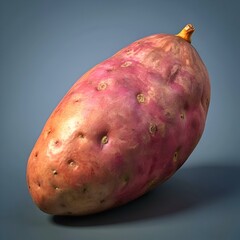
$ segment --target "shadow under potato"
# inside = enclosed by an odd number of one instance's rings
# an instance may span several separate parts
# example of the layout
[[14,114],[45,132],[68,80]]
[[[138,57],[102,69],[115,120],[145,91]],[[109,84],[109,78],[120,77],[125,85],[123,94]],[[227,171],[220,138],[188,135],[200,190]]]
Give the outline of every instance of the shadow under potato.
[[52,216],[51,221],[55,224],[69,226],[89,226],[108,225],[149,219],[166,217],[173,214],[177,214],[183,211],[203,206],[219,199],[227,197],[237,191],[240,191],[238,184],[240,181],[240,166],[215,166],[197,166],[180,169],[171,179],[145,195],[125,205],[97,214],[86,216]]

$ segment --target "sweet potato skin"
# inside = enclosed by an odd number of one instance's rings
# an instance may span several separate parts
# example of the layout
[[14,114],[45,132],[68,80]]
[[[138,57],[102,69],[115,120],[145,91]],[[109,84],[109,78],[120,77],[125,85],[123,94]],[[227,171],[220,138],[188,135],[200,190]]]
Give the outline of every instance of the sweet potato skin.
[[204,129],[210,100],[210,82],[206,67],[197,52],[191,44],[178,36],[167,34],[156,34],[141,39],[124,48],[108,59],[92,68],[77,81],[66,94],[50,116],[45,125],[29,157],[27,168],[27,182],[32,199],[41,210],[49,214],[64,215],[84,215],[98,212],[124,204],[139,197],[170,177],[179,169],[193,151],[200,139]]

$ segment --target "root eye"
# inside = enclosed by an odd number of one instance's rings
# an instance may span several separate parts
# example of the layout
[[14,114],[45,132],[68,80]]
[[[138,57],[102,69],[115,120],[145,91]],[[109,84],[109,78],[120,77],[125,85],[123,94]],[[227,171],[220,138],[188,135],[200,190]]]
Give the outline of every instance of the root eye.
[[67,161],[67,164],[70,166],[74,166],[76,164],[74,160],[71,159]]
[[141,93],[140,92],[137,96],[137,99],[139,103],[144,103],[145,101],[145,96]]
[[208,108],[209,104],[209,99],[207,97],[206,101],[206,105]]
[[180,146],[175,152],[173,158],[173,162],[177,162],[177,161],[179,158],[179,154]]
[[149,128],[149,132],[153,135],[157,132],[157,128],[156,124],[150,124]]
[[78,132],[80,133],[77,133],[77,137],[82,138],[84,138],[84,134],[82,132]]
[[178,153],[176,151],[174,154],[173,160],[174,162],[177,161]]
[[103,144],[107,144],[108,142],[108,136],[103,136],[101,140],[102,145]]
[[60,188],[54,185],[53,184],[53,188],[57,191],[61,189]]

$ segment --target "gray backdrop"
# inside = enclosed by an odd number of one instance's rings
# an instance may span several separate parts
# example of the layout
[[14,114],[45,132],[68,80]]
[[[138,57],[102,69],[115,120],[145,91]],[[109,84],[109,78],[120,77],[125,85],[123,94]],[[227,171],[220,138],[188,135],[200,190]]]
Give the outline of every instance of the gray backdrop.
[[[1,91],[0,97],[1,111],[1,138],[0,185],[1,189],[0,202],[0,239],[6,240],[21,239],[134,239],[228,239],[240,240],[240,187],[239,137],[240,133],[239,120],[240,114],[239,99],[240,80],[239,76],[240,30],[239,1],[214,1],[174,0],[160,1],[154,0],[122,1],[66,1],[0,0],[0,69]],[[199,144],[189,159],[173,178],[149,194],[125,206],[100,214],[88,217],[73,218],[53,217],[43,213],[34,206],[28,193],[25,178],[27,159],[36,140],[49,115],[66,92],[81,75],[96,64],[110,56],[118,50],[135,40],[156,33],[176,33],[187,23],[193,23],[196,29],[192,43],[199,53],[207,66],[211,78],[212,96],[205,132]]]

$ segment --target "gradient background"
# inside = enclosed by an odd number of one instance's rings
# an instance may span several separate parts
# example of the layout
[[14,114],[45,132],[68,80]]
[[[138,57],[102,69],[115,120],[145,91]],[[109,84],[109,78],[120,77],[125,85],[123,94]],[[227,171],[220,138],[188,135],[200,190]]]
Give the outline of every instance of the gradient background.
[[[159,1],[155,0],[124,1],[66,1],[0,0],[0,69],[1,91],[0,98],[1,110],[0,139],[1,143],[0,180],[1,193],[0,198],[0,240],[29,239],[89,239],[139,239],[202,239],[217,239],[240,240],[240,168],[239,155],[240,81],[239,77],[240,33],[239,1],[211,1],[175,0]],[[37,139],[46,120],[59,101],[76,80],[91,67],[109,57],[121,48],[142,37],[156,33],[176,33],[187,23],[193,23],[196,29],[192,43],[203,59],[209,71],[212,88],[212,97],[205,132],[198,146],[183,167],[170,180],[147,195],[125,206],[100,214],[87,217],[69,218],[53,217],[43,213],[34,206],[28,193],[25,178],[25,171],[28,157],[34,144]]]

